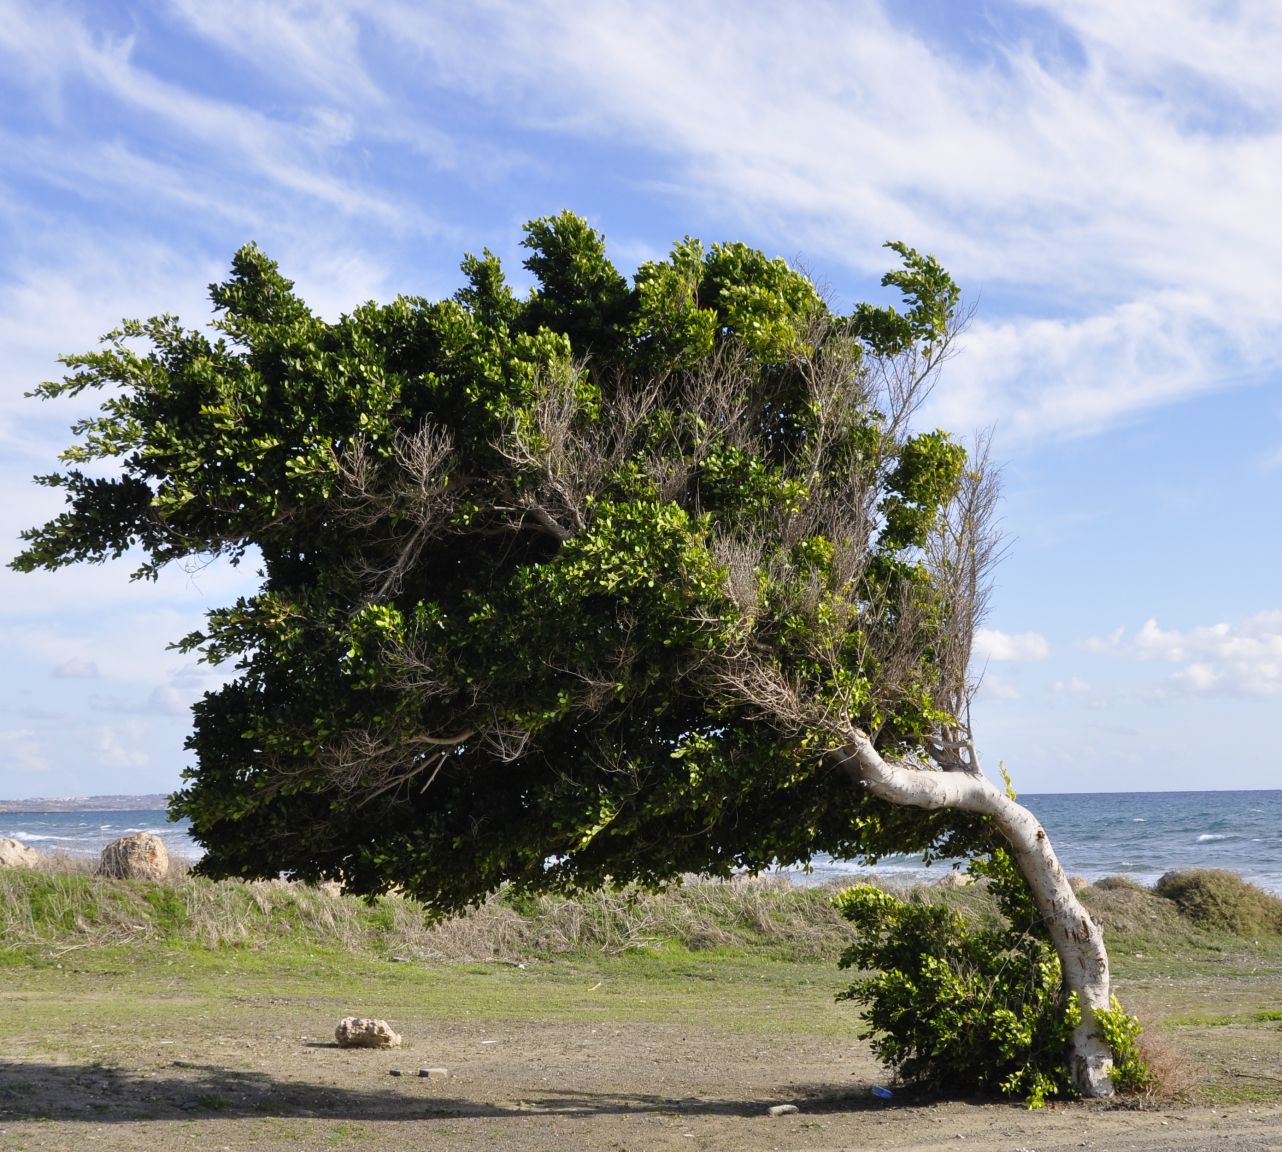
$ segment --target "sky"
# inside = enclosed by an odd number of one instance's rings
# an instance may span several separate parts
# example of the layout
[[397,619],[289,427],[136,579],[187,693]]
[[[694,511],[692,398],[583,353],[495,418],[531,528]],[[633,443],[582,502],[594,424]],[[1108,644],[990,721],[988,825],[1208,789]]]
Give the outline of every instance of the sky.
[[[805,267],[844,310],[884,295],[888,239],[933,253],[961,285],[975,314],[922,419],[965,437],[990,426],[1003,477],[1002,525],[1009,545],[976,647],[975,737],[991,774],[1001,762],[1024,793],[1282,787],[1276,721],[1282,711],[1282,307],[1282,83],[1282,8],[1270,0],[912,0],[785,4],[722,0],[477,3],[0,0],[0,561],[20,550],[19,532],[58,513],[61,497],[30,482],[50,470],[94,397],[43,403],[23,395],[124,319],[174,312],[193,328],[209,322],[207,291],[245,241],[259,242],[324,317],[401,293],[440,298],[459,288],[462,255],[491,248],[521,288],[521,224],[567,207],[591,219],[625,273],[685,236],[746,242]],[[227,674],[167,649],[214,607],[254,588],[254,566],[167,570],[158,583],[131,583],[130,560],[0,580],[0,798],[170,791],[180,783],[190,704]]]

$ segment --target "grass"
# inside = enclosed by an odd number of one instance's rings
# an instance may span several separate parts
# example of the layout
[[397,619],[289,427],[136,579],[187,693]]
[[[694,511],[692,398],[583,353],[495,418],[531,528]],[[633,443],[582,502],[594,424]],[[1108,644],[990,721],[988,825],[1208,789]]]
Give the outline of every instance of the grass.
[[17,949],[32,960],[49,951],[178,940],[209,949],[337,948],[352,955],[417,960],[518,960],[580,954],[616,955],[673,948],[708,954],[745,950],[759,956],[796,961],[828,958],[840,949],[845,929],[825,890],[796,888],[782,880],[748,879],[729,884],[695,882],[663,893],[599,891],[576,898],[499,894],[465,915],[439,924],[426,923],[420,906],[395,894],[368,904],[328,888],[273,882],[217,882],[182,874],[162,883],[115,880],[63,867],[51,870],[0,870],[0,954]]
[[[574,898],[498,895],[467,915],[442,924],[426,923],[419,906],[397,895],[367,903],[330,889],[282,883],[215,882],[178,872],[162,884],[101,878],[64,860],[45,870],[0,870],[0,1034],[19,1038],[26,1053],[111,1063],[118,1036],[159,1046],[198,1025],[216,1035],[235,1035],[264,1005],[320,1037],[340,1014],[373,1012],[386,1017],[456,1021],[661,1023],[678,1019],[693,1029],[760,1037],[855,1036],[860,1024],[850,1008],[833,1000],[850,978],[835,967],[850,930],[830,906],[831,891],[767,879],[720,883],[693,881],[664,893],[596,892]],[[1266,930],[1277,899],[1248,886],[1232,889],[1216,879],[1221,912],[1236,890],[1250,917],[1195,915],[1194,905],[1124,881],[1093,885],[1081,897],[1105,928],[1120,998],[1147,1023],[1150,1051],[1165,1064],[1168,1083],[1187,1079],[1199,1100],[1282,1100],[1282,1080],[1258,1079],[1259,1069],[1282,1066],[1282,936]],[[899,890],[906,899],[948,903],[976,920],[995,915],[984,886]]]
[[1184,917],[1201,927],[1227,932],[1245,938],[1282,935],[1282,900],[1248,883],[1235,873],[1216,869],[1194,869],[1164,874],[1157,883],[1154,892],[1174,903]]

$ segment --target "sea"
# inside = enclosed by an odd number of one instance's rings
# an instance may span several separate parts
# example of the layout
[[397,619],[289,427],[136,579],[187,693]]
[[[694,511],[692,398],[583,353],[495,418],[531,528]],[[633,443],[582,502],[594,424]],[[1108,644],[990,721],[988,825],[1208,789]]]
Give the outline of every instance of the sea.
[[[1066,872],[1092,880],[1119,874],[1149,885],[1167,871],[1194,868],[1225,868],[1266,889],[1282,896],[1282,790],[1021,795],[1020,799],[1042,822]],[[172,856],[195,860],[203,851],[190,837],[188,822],[169,823],[163,808],[108,811],[0,812],[0,838],[14,838],[42,851],[92,857],[116,837],[146,830],[161,837]],[[778,871],[802,883],[836,882],[875,873],[908,881],[938,879],[951,865],[943,860],[926,867],[919,856],[884,857],[873,867],[822,856],[815,859],[809,871],[785,867]]]

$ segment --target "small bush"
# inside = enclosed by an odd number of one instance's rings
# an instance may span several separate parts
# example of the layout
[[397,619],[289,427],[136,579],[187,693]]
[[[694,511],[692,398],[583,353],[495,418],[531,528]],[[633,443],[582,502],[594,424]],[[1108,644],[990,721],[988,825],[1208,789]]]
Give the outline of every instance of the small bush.
[[1215,869],[1193,869],[1165,873],[1154,887],[1159,895],[1174,902],[1182,914],[1200,927],[1228,932],[1251,940],[1260,936],[1282,934],[1282,900],[1245,880],[1234,872]]
[[1096,1010],[1095,1021],[1100,1035],[1113,1053],[1112,1079],[1116,1090],[1123,1095],[1136,1095],[1148,1092],[1154,1085],[1154,1076],[1142,1052],[1139,1041],[1143,1030],[1137,1018],[1126,1013],[1114,995],[1109,1010]]
[[839,963],[868,972],[838,996],[865,1005],[866,1038],[880,1059],[904,1078],[942,1089],[993,1091],[1024,1097],[1033,1108],[1069,1088],[1067,1049],[1073,1028],[1081,1021],[1076,998],[1063,996],[1059,961],[1046,937],[1026,887],[1005,852],[997,851],[988,861],[972,863],[972,870],[990,878],[993,895],[1007,919],[1001,927],[977,927],[953,910],[936,904],[906,902],[868,885],[855,888],[835,898],[844,916],[855,926],[856,938]]

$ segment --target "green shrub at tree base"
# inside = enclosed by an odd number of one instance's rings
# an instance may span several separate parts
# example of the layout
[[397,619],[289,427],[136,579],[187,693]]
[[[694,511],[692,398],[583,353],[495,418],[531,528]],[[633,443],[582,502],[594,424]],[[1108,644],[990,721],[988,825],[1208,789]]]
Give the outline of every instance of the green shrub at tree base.
[[[925,902],[918,893],[905,900],[871,886],[856,886],[834,899],[857,935],[839,963],[864,973],[839,998],[863,1005],[867,1028],[862,1034],[882,1061],[905,1080],[943,1091],[998,1093],[1022,1097],[1035,1109],[1055,1095],[1072,1094],[1067,1055],[1072,1031],[1081,1021],[1081,1009],[1074,996],[1063,993],[1060,966],[1026,886],[1005,851],[999,849],[985,860],[972,861],[971,872],[985,878],[1005,921],[1000,927],[978,926],[950,907]],[[1148,1072],[1135,1044],[1140,1025],[1114,1001],[1100,1032],[1115,1054],[1114,1082],[1120,1092],[1137,1091],[1149,1086]]]
[[1096,1011],[1095,1023],[1113,1053],[1114,1063],[1112,1074],[1115,1086],[1120,1093],[1133,1095],[1144,1092],[1154,1085],[1154,1077],[1139,1047],[1139,1040],[1142,1030],[1138,1021],[1134,1016],[1127,1014],[1115,997],[1112,997],[1110,1010]]

